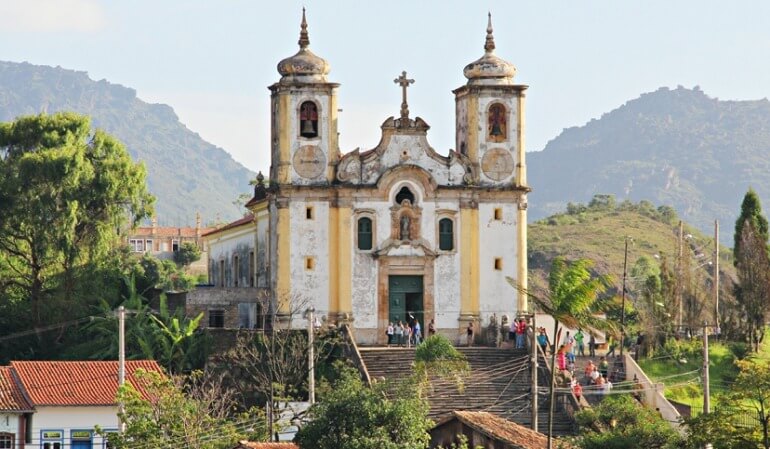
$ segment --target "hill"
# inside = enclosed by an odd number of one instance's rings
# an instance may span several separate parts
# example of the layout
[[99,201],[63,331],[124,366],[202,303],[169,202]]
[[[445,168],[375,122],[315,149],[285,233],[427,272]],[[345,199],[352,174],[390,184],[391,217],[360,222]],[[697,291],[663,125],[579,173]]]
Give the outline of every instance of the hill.
[[237,162],[224,150],[209,143],[181,123],[171,107],[161,104],[148,104],[137,98],[135,90],[103,80],[97,82],[89,78],[88,73],[45,66],[0,61],[0,121],[10,121],[20,115],[68,110],[92,116],[92,125],[105,130],[123,142],[134,159],[146,163],[149,189],[157,198],[156,211],[160,223],[166,225],[191,225],[195,223],[195,214],[199,210],[205,223],[219,219],[228,220],[240,217],[240,210],[232,204],[239,194],[251,190],[248,183],[255,175]]
[[[595,262],[594,271],[600,274],[611,274],[618,292],[621,289],[624,255],[624,236],[630,237],[628,255],[628,273],[639,258],[643,256],[659,261],[665,260],[670,269],[674,269],[677,257],[678,239],[678,219],[674,211],[667,207],[655,207],[645,200],[639,203],[624,202],[616,205],[594,200],[588,205],[572,204],[568,213],[557,214],[531,224],[528,230],[529,270],[531,288],[537,290],[547,285],[547,277],[553,259],[559,255],[571,260],[587,257]],[[712,255],[713,240],[701,233],[691,225],[685,224],[683,251],[692,272],[698,276],[690,276],[696,282],[700,281],[700,291],[708,295],[712,269],[708,262]],[[731,261],[732,251],[720,245],[720,270],[722,282],[720,292],[721,299],[728,302],[732,296],[732,289],[727,280],[736,278],[735,269]],[[629,273],[628,289],[633,291],[633,282]]]
[[613,194],[620,200],[649,201],[674,207],[685,220],[704,230],[710,229],[714,219],[719,219],[725,231],[721,237],[721,242],[732,244],[732,228],[737,217],[741,199],[751,185],[763,200],[770,201],[770,102],[766,99],[754,101],[723,101],[708,96],[697,87],[690,89],[679,87],[675,89],[662,88],[645,94],[582,126],[566,129],[541,151],[528,154],[529,178],[534,189],[530,199],[531,219],[535,220],[563,210],[568,202],[587,202],[596,193]]

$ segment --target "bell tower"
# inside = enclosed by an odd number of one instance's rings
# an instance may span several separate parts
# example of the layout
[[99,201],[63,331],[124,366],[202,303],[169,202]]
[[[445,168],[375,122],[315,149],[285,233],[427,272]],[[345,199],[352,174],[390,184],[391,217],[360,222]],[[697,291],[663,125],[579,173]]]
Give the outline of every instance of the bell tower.
[[277,67],[282,79],[269,87],[271,94],[271,181],[280,185],[294,184],[301,185],[322,185],[331,183],[333,179],[333,168],[339,158],[337,126],[337,89],[340,84],[327,82],[326,76],[330,69],[328,62],[310,51],[306,17],[303,9],[299,45],[299,51],[294,55],[281,61]]
[[526,177],[524,139],[524,104],[526,85],[515,84],[513,78],[517,70],[512,64],[495,55],[495,44],[490,13],[488,20],[487,33],[484,47],[485,53],[481,58],[467,65],[464,69],[464,75],[468,80],[467,84],[453,91],[456,98],[456,148],[458,152],[465,154],[478,169],[479,177],[478,184],[502,186],[511,184],[518,187],[526,187]]

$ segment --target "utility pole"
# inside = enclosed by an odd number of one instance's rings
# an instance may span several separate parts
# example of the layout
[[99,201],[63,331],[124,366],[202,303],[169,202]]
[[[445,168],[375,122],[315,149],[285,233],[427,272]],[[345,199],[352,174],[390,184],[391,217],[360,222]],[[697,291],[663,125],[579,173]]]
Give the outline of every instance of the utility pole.
[[315,403],[315,389],[314,366],[314,315],[315,309],[312,307],[308,309],[308,340],[309,348],[308,355],[309,377],[309,385],[308,389],[309,397],[309,402],[311,405]]
[[680,219],[679,223],[678,242],[677,283],[677,298],[679,309],[677,326],[681,331],[683,318],[683,277],[683,223]]
[[531,410],[532,414],[531,419],[531,426],[534,431],[538,432],[538,351],[539,347],[537,340],[536,313],[532,312],[532,323],[531,327],[532,333],[531,356]]
[[627,267],[628,247],[628,236],[625,236],[624,255],[623,273],[622,286],[622,299],[621,322],[621,329],[620,350],[620,354],[621,358],[623,357],[625,340],[625,314],[626,292]]
[[[124,306],[120,306],[118,310],[119,332],[119,372],[118,374],[119,388],[122,388],[125,383],[125,319],[126,311]],[[125,430],[125,424],[122,419],[119,418],[119,433],[123,433]],[[119,415],[124,414],[124,405],[122,400],[118,404]]]
[[719,308],[719,277],[720,273],[719,268],[719,224],[718,220],[715,220],[714,225],[714,240],[713,281],[713,290],[715,305],[715,315],[714,320],[717,339],[719,339],[720,331]]
[[704,398],[703,409],[703,413],[706,414],[710,413],[710,391],[709,368],[709,356],[708,333],[708,323],[704,321],[703,330],[703,357],[704,361],[703,366]]

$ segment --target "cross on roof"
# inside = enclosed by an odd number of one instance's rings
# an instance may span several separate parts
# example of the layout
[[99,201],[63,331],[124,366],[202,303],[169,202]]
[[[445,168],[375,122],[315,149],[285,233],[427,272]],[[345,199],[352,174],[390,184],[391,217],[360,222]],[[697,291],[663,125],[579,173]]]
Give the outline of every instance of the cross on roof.
[[413,79],[407,79],[407,71],[402,71],[402,75],[395,79],[394,78],[394,82],[402,87],[402,98],[401,111],[400,111],[402,119],[408,119],[409,111],[407,101],[407,90],[408,86],[416,81]]

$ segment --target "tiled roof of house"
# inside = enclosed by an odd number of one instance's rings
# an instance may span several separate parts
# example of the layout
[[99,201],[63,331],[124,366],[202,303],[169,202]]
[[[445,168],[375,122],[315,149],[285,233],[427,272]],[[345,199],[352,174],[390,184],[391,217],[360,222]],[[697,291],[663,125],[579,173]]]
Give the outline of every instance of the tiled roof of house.
[[[460,411],[453,411],[454,416],[463,423],[492,438],[500,440],[522,449],[542,449],[547,448],[547,436],[541,433],[490,413],[486,412]],[[570,448],[573,447],[560,441],[561,447]]]
[[212,235],[231,229],[248,224],[253,222],[254,216],[253,214],[247,214],[242,218],[221,227],[208,232],[203,234],[203,236],[208,236]]
[[157,237],[186,237],[193,238],[197,236],[198,231],[203,234],[217,229],[213,227],[208,227],[197,229],[193,227],[163,227],[159,226],[154,228],[155,232],[153,235],[153,227],[139,227],[129,232],[129,237],[144,237],[148,238]]
[[0,411],[7,412],[28,412],[33,410],[32,405],[27,401],[21,388],[14,380],[11,368],[7,366],[0,366]]
[[233,449],[299,449],[299,446],[293,443],[287,442],[258,442],[242,441]]
[[[12,361],[10,367],[16,375],[33,406],[49,405],[66,406],[115,405],[118,386],[118,361]],[[153,360],[137,360],[135,361],[126,361],[126,380],[142,392],[142,384],[134,375],[136,370],[140,370],[162,372],[160,366]]]

